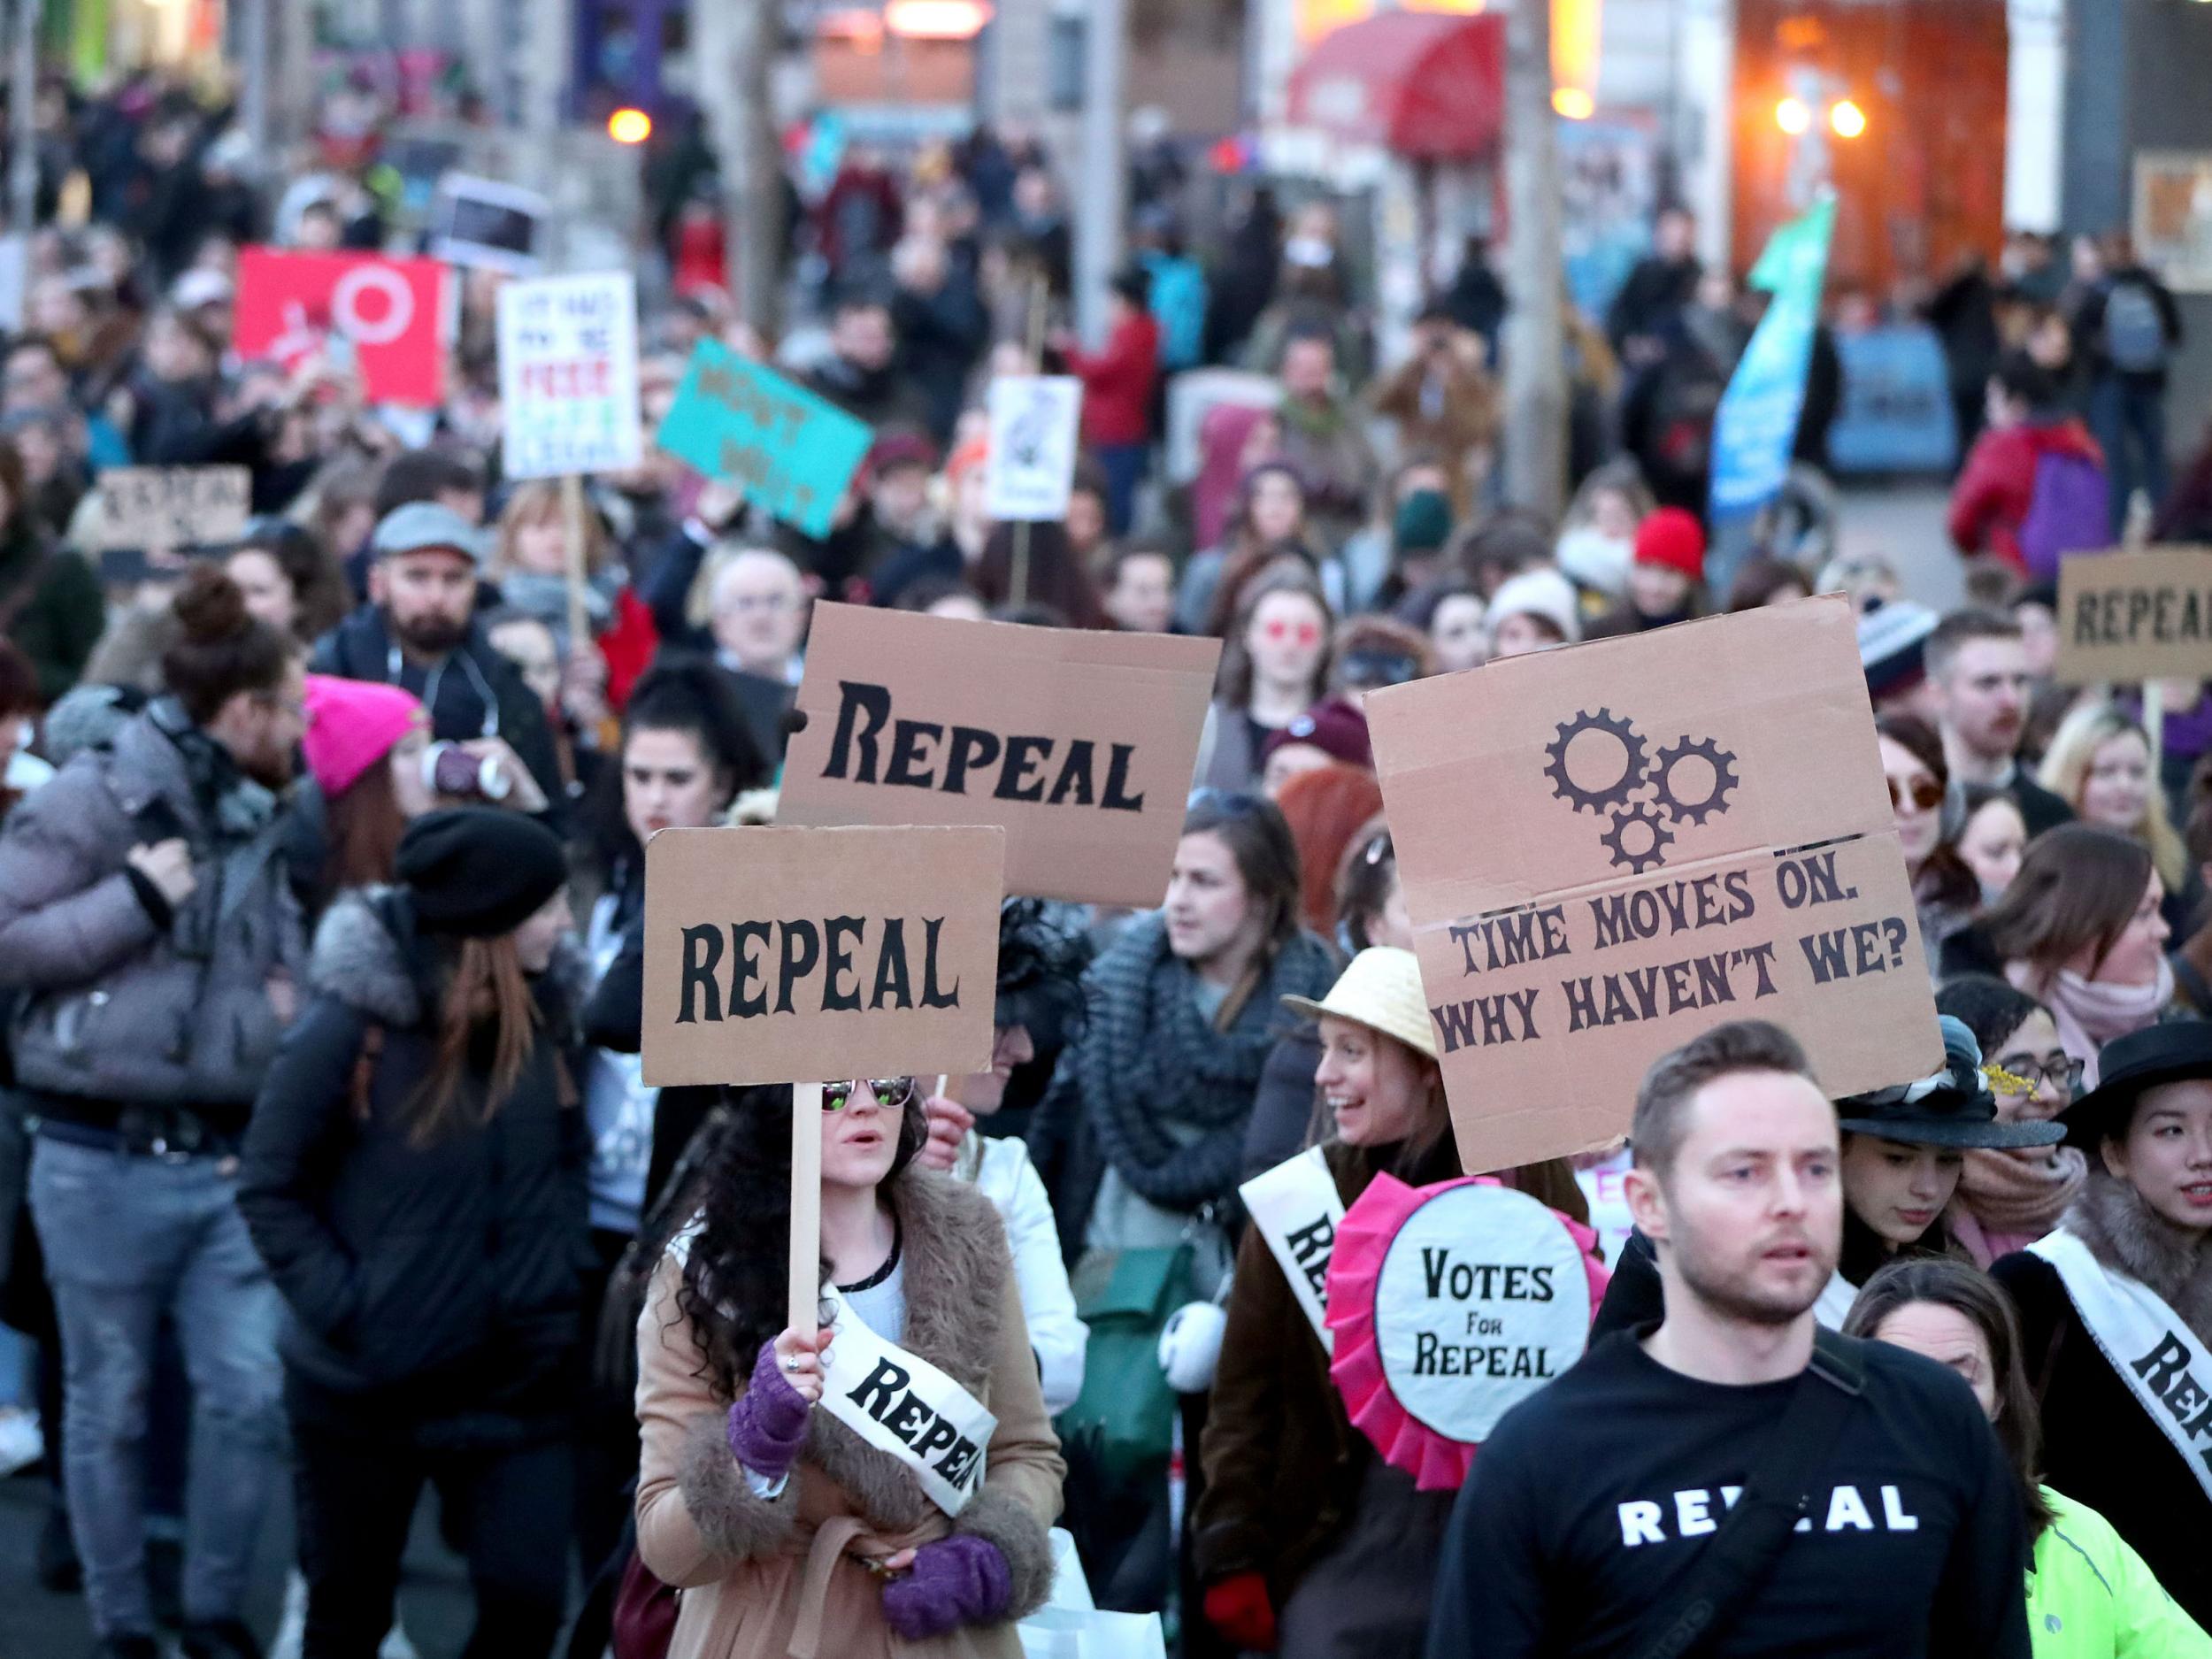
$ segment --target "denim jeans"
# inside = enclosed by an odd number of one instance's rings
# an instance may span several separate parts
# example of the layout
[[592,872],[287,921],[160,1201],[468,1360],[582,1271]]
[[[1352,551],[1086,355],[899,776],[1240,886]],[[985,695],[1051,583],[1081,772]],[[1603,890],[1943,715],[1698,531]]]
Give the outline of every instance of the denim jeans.
[[2116,373],[2102,376],[2091,390],[2090,425],[2103,453],[2110,483],[2111,524],[2116,541],[2124,528],[2129,503],[2138,487],[2146,491],[2154,511],[2164,503],[2169,480],[2164,388],[2143,386]]
[[214,1156],[173,1161],[89,1148],[40,1136],[33,1153],[28,1194],[57,1305],[65,1355],[65,1486],[94,1626],[102,1635],[153,1631],[143,1552],[145,1455],[156,1334],[165,1313],[173,1321],[193,1395],[182,1600],[188,1619],[234,1618],[240,1609],[262,1518],[280,1473],[285,1448],[281,1371],[274,1346],[280,1301],[234,1207],[235,1171]]

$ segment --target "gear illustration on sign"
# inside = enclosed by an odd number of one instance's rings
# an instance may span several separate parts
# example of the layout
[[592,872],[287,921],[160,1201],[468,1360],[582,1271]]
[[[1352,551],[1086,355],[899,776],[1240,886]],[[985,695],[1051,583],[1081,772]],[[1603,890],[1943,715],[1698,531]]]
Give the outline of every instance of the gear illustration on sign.
[[[1655,781],[1658,807],[1671,818],[1701,826],[1709,815],[1727,810],[1727,797],[1740,783],[1733,766],[1735,757],[1709,738],[1693,739],[1686,735],[1676,745],[1660,749],[1656,760]],[[1685,759],[1701,757],[1709,764],[1714,774],[1709,789],[1701,800],[1686,801],[1672,788],[1672,769]]]
[[[1663,850],[1676,837],[1652,807],[1640,803],[1621,807],[1611,814],[1611,828],[1601,834],[1601,840],[1612,854],[1612,863],[1637,874],[1663,863]],[[1627,844],[1632,828],[1640,826],[1646,832],[1647,845],[1632,848]]]
[[[1552,781],[1555,797],[1568,802],[1578,811],[1601,812],[1609,808],[1625,805],[1632,793],[1646,781],[1649,763],[1647,741],[1627,720],[1613,716],[1609,708],[1601,708],[1594,715],[1582,710],[1572,719],[1557,725],[1555,739],[1545,747],[1549,761],[1544,771]],[[1617,781],[1602,788],[1588,789],[1575,784],[1567,767],[1567,754],[1576,736],[1586,732],[1601,732],[1614,738],[1623,749],[1623,771]]]

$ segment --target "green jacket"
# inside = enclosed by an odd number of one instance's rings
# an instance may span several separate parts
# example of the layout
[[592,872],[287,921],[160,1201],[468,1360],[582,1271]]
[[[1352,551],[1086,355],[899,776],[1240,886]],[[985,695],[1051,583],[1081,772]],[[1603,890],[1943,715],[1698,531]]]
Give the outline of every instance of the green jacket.
[[98,574],[82,556],[66,548],[49,548],[19,514],[0,534],[0,614],[5,615],[4,634],[25,654],[35,673],[41,703],[49,706],[76,684],[105,626],[105,597]]
[[2212,1639],[2166,1594],[2142,1559],[2101,1514],[2046,1486],[2041,1491],[2055,1518],[2036,1541],[2027,1578],[2028,1613],[2034,1659],[2212,1659]]

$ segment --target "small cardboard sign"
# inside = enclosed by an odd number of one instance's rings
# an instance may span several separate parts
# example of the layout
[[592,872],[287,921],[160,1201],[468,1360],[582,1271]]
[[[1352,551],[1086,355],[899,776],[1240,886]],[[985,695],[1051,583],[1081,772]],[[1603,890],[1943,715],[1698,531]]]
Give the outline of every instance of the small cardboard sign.
[[1715,1024],[1756,1017],[1786,1027],[1804,1044],[1819,1082],[1834,1097],[1924,1076],[1941,1062],[1930,980],[1882,771],[1848,603],[1833,595],[1534,655],[1371,694],[1365,704],[1462,1158],[1470,1172],[1495,1170],[1589,1148],[1626,1133],[1637,1086],[1651,1061]]
[[986,511],[995,521],[1056,521],[1065,518],[1076,458],[1082,387],[1080,380],[1065,376],[1002,376],[990,382],[987,397],[989,430],[986,469]]
[[1008,831],[1006,890],[1018,895],[1149,908],[1162,902],[1220,651],[1217,640],[1046,628],[817,603],[812,613],[805,672],[796,697],[807,723],[790,741],[779,803],[779,821],[797,824],[995,824]]
[[703,473],[737,484],[747,498],[812,537],[826,536],[840,501],[872,442],[872,428],[806,388],[741,357],[715,340],[698,342],[657,437],[661,447]]
[[528,280],[507,284],[498,295],[498,354],[503,426],[503,471],[511,480],[578,474],[636,465],[641,452],[634,278],[626,272]]
[[119,467],[104,470],[96,476],[98,551],[169,552],[234,542],[242,535],[250,515],[250,472],[245,466]]
[[2212,677],[2212,547],[2180,546],[2070,556],[2061,562],[2057,621],[2059,642],[2055,677],[2060,683],[2137,682],[2155,679]]
[[533,276],[541,267],[539,243],[551,206],[546,196],[514,185],[456,172],[440,177],[430,212],[429,251],[434,257],[457,265],[482,267],[516,276]]
[[744,828],[660,831],[648,844],[643,1028],[643,1080],[651,1087],[763,1083],[979,1071],[990,1064],[1005,836],[998,828]]

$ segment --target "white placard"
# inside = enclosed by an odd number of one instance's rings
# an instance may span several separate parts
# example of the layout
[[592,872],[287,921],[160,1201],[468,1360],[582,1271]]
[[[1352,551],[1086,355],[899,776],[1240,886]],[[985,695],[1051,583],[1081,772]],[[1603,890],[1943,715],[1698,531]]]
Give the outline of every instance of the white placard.
[[1326,1353],[1333,1354],[1333,1333],[1326,1325],[1326,1278],[1339,1226],[1346,1210],[1320,1147],[1311,1148],[1240,1187],[1240,1193],[1253,1223],[1262,1235]]
[[1510,1407],[1571,1366],[1586,1348],[1590,1321],[1589,1282],[1579,1248],[1564,1222],[1539,1201],[1509,1187],[1469,1184],[1451,1187],[1422,1203],[1391,1240],[1377,1285],[1375,1336],[1386,1384],[1402,1407],[1422,1425],[1454,1440],[1478,1445]]
[[623,272],[511,281],[498,296],[498,352],[503,422],[503,471],[510,480],[579,474],[635,465],[641,453],[635,292],[632,273]]
[[948,1515],[957,1515],[982,1485],[987,1448],[998,1420],[956,1380],[926,1360],[885,1340],[850,1310],[833,1286],[824,1291],[835,1338],[828,1352],[821,1407],[869,1443],[911,1469],[928,1498]]
[[986,473],[986,511],[997,521],[1053,521],[1064,518],[1073,474],[1082,393],[1081,382],[1073,377],[1002,376],[991,382],[988,393],[989,436]]

